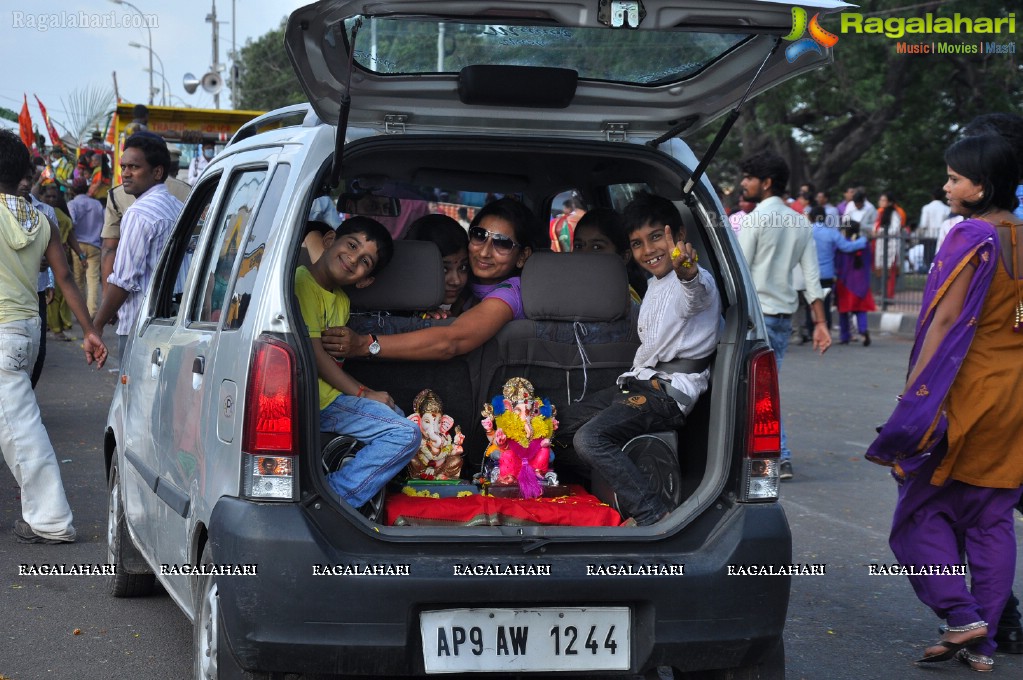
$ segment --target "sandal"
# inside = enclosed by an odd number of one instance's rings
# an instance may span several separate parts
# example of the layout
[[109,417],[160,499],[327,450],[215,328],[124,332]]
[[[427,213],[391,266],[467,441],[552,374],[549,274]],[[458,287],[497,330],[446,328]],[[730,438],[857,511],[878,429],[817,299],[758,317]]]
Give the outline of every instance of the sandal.
[[979,621],[964,626],[956,627],[950,626],[946,628],[948,633],[972,633],[976,631],[980,631],[959,642],[941,639],[933,647],[943,647],[944,651],[934,654],[926,655],[915,662],[918,663],[932,663],[950,660],[966,647],[987,638],[987,622]]
[[991,672],[993,669],[994,661],[992,657],[972,653],[966,649],[961,649],[956,654],[955,658],[963,664],[968,666],[971,670],[979,672]]

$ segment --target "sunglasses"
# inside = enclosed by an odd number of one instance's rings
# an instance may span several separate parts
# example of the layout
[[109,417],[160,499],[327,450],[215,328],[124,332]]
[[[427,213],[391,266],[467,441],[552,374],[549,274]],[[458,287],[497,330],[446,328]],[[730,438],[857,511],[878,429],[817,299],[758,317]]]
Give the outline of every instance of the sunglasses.
[[492,240],[493,247],[496,252],[500,254],[507,254],[520,245],[509,237],[499,233],[489,231],[478,226],[468,228],[468,235],[471,242],[478,244],[485,244],[489,238]]

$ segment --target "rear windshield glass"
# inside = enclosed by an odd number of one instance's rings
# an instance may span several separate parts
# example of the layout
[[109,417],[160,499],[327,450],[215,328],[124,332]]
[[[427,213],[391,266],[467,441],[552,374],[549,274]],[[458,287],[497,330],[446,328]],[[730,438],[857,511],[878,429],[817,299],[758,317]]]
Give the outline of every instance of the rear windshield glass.
[[[555,67],[575,69],[581,79],[648,85],[678,81],[694,75],[710,63],[749,38],[746,34],[681,31],[661,31],[470,23],[450,23],[429,19],[366,17],[356,37],[355,62],[364,69],[384,75],[399,75],[460,72],[463,67],[480,64]],[[354,17],[345,21],[345,43],[350,38]]]

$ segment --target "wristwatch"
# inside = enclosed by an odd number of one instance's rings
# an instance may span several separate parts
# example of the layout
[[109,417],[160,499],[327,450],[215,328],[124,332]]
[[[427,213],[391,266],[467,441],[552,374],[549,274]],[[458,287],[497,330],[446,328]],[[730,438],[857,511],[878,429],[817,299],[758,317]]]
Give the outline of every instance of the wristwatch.
[[379,344],[377,335],[371,334],[372,341],[368,348],[370,356],[375,356],[380,352],[381,348],[380,344]]

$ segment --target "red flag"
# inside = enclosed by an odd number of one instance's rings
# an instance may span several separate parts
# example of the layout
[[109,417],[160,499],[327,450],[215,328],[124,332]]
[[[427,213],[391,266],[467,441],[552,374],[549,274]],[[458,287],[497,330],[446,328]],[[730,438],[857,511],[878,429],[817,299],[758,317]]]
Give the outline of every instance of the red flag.
[[24,144],[31,150],[34,144],[34,134],[32,129],[32,125],[27,102],[27,95],[24,95],[24,100],[22,108],[18,118],[20,136]]
[[37,95],[34,95],[42,115],[52,143],[55,146],[63,146],[60,136],[52,123],[45,107]]

